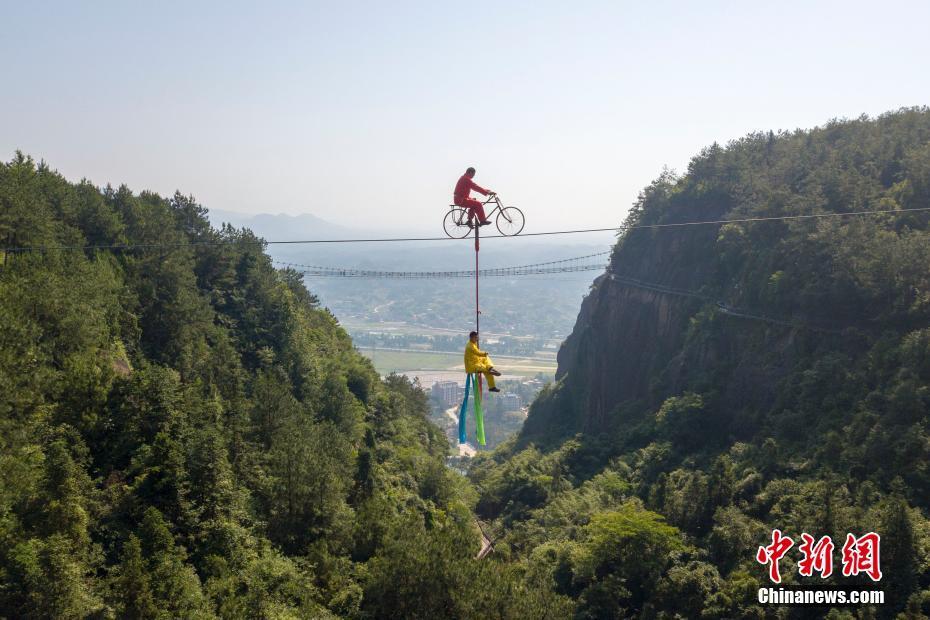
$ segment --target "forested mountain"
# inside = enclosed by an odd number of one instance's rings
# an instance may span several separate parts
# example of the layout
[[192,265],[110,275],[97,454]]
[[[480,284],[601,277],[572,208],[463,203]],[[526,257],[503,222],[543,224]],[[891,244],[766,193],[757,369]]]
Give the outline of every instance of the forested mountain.
[[[762,133],[700,152],[683,176],[664,173],[642,193],[604,273],[594,285],[560,354],[559,380],[536,400],[521,434],[493,453],[477,456],[466,480],[445,466],[448,442],[428,420],[426,394],[401,377],[382,381],[295,272],[275,270],[260,241],[248,230],[212,228],[194,199],[73,183],[21,154],[0,167],[0,246],[0,282],[0,617],[123,618],[605,618],[928,617],[930,608],[930,216],[927,212],[772,220],[766,218],[930,207],[930,110],[913,109],[789,133]],[[887,604],[872,608],[760,607],[755,591],[768,580],[754,553],[774,529],[844,540],[846,533],[879,532]],[[472,510],[490,522],[495,551],[482,561]],[[754,220],[722,225],[648,228],[642,226],[723,219]],[[869,577],[844,577],[838,572],[817,584],[870,585]],[[802,583],[792,554],[781,561],[785,583]]]
[[569,600],[521,578],[511,565],[474,561],[480,538],[469,507],[475,499],[465,479],[445,468],[448,440],[428,420],[426,394],[403,378],[380,379],[335,320],[304,287],[297,272],[275,270],[260,241],[247,230],[210,228],[205,209],[190,198],[70,183],[46,166],[20,155],[0,167],[0,247],[29,248],[0,255],[0,618],[308,618],[463,617],[564,615]]
[[[836,121],[810,131],[753,134],[724,146],[709,146],[692,160],[685,175],[665,173],[643,191],[614,250],[608,270],[595,283],[560,354],[558,382],[535,401],[521,435],[493,454],[476,458],[469,475],[481,490],[478,514],[495,522],[498,556],[528,563],[556,592],[576,599],[576,617],[822,617],[826,609],[759,607],[755,590],[768,582],[766,570],[754,557],[777,527],[800,543],[800,533],[831,536],[839,552],[847,533],[880,532],[885,605],[871,609],[841,608],[830,611],[831,618],[884,617],[927,618],[930,610],[930,212],[728,223],[724,225],[641,228],[651,224],[930,208],[930,110],[904,109],[875,119]],[[865,577],[799,578],[792,554],[781,560],[785,583],[870,584]]]

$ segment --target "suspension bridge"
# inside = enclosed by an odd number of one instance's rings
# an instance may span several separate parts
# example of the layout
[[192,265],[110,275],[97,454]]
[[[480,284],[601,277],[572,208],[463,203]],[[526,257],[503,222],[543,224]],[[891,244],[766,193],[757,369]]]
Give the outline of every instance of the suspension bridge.
[[[362,278],[383,279],[436,279],[475,278],[476,270],[438,271],[387,271],[340,267],[309,265],[277,261],[277,265],[294,269],[308,277]],[[611,250],[598,253],[552,261],[523,265],[482,269],[477,270],[478,277],[513,277],[604,270],[606,265],[603,259],[599,261],[593,260],[609,255]]]

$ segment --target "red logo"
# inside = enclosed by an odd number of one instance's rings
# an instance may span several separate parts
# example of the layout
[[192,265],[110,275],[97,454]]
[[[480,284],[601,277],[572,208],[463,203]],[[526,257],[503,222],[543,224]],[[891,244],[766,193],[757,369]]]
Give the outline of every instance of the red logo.
[[799,573],[803,576],[812,576],[814,571],[819,572],[822,579],[829,577],[833,571],[833,555],[834,545],[830,537],[824,536],[814,544],[814,537],[806,533],[802,533],[803,542],[798,548],[804,556],[798,563]]
[[781,530],[775,529],[772,532],[772,544],[766,547],[760,546],[757,552],[756,559],[760,564],[769,564],[769,575],[771,580],[775,583],[780,583],[781,579],[778,562],[795,543],[791,538],[783,536]]
[[[847,534],[846,541],[842,548],[842,575],[846,577],[855,576],[864,573],[877,583],[882,577],[880,566],[880,535],[874,532],[870,532],[858,538],[851,533]],[[824,579],[833,574],[833,556],[835,545],[829,536],[822,536],[819,540],[807,533],[801,533],[802,542],[798,548],[803,557],[798,561],[798,571],[801,576],[810,577],[816,572]],[[759,547],[756,556],[757,563],[769,566],[769,579],[775,583],[781,583],[779,562],[794,545],[794,541],[777,529],[773,529],[771,539],[771,544]]]
[[879,581],[882,576],[880,565],[880,537],[878,533],[870,532],[857,539],[853,534],[848,533],[846,541],[842,549],[842,559],[843,565],[842,572],[843,576],[856,576],[861,572],[866,574],[874,581]]

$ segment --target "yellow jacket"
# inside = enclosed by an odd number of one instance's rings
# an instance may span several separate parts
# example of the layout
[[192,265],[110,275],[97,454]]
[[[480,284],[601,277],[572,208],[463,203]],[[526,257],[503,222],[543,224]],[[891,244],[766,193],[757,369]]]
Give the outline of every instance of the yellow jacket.
[[475,343],[469,340],[466,346],[464,357],[465,373],[484,372],[492,365],[490,359],[484,351],[480,350]]

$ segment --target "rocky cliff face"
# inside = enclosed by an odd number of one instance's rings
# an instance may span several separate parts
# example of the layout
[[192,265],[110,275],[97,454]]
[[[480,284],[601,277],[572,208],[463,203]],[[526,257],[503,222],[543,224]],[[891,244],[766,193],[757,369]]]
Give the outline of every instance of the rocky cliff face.
[[[646,232],[645,251],[620,245],[607,272],[596,280],[588,297],[584,300],[573,331],[559,352],[557,378],[575,403],[573,424],[564,430],[571,432],[599,433],[619,431],[623,406],[637,404],[644,410],[655,411],[665,398],[714,382],[724,403],[762,403],[770,399],[791,362],[794,347],[809,342],[811,334],[798,334],[804,327],[791,327],[729,315],[714,300],[715,264],[695,256],[715,244],[715,230],[691,234]],[[716,338],[708,338],[707,326],[717,322]],[[533,423],[528,422],[528,433],[534,433]]]
[[[704,246],[714,243],[714,231],[695,229],[685,231],[670,229],[629,231],[614,252],[609,269],[596,280],[590,293],[583,302],[573,331],[560,350],[557,379],[570,395],[571,412],[562,412],[562,426],[566,432],[602,432],[610,429],[612,412],[625,402],[649,402],[655,398],[655,377],[666,377],[673,389],[687,372],[681,355],[687,336],[689,320],[706,304],[701,298],[681,293],[663,292],[662,288],[698,291],[710,277],[709,266],[696,257]],[[533,435],[542,418],[527,421],[527,433]]]

